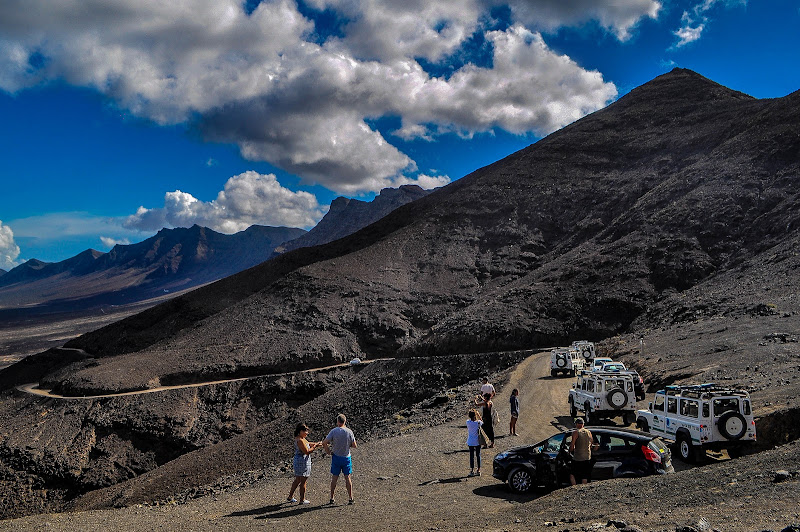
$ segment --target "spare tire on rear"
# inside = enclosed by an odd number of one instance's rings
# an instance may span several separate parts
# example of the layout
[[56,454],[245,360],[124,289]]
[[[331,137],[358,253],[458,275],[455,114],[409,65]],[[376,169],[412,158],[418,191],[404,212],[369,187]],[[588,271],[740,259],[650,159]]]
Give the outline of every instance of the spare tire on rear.
[[623,390],[619,388],[615,388],[608,392],[606,399],[608,403],[612,408],[616,409],[620,409],[627,405],[628,401],[627,394]]
[[732,440],[738,440],[745,434],[747,427],[747,421],[740,413],[732,411],[724,413],[719,419],[717,424],[720,432],[725,438]]

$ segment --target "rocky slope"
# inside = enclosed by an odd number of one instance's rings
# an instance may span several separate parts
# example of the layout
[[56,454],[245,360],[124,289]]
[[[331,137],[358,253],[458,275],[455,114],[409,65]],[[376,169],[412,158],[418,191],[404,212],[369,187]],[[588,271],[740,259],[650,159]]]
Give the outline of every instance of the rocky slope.
[[800,92],[775,100],[757,100],[720,86],[692,72],[677,69],[631,92],[620,100],[529,147],[404,207],[349,237],[323,246],[296,250],[266,264],[68,344],[96,356],[90,367],[76,366],[47,380],[70,393],[143,387],[154,379],[170,382],[291,367],[299,369],[358,357],[432,355],[560,344],[572,337],[602,338],[625,331],[655,303],[741,265],[782,242],[799,221],[796,177],[798,171]]

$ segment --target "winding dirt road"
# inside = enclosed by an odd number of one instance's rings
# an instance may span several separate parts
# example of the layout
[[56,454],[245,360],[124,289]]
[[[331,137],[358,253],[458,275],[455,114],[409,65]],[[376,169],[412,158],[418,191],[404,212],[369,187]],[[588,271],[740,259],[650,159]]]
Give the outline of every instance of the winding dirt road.
[[[286,375],[291,375],[299,373],[311,373],[336,368],[351,367],[351,362],[322,367],[314,368],[292,372],[288,372],[258,375],[254,376],[187,384],[166,386],[159,386],[142,390],[99,395],[71,396],[66,396],[52,393],[52,390],[39,388],[39,382],[25,384],[17,386],[16,389],[22,392],[44,397],[69,400],[86,400],[128,396],[146,394],[178,389],[192,388],[250,380],[268,377],[278,377]],[[390,360],[384,359],[363,360],[359,365],[366,364],[380,360]]]

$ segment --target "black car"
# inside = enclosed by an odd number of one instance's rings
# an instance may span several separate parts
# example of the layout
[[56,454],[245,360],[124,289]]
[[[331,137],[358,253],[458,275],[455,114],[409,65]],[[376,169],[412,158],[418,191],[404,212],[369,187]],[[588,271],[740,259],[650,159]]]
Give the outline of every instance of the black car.
[[[668,447],[657,437],[637,430],[609,427],[587,427],[592,433],[594,441],[600,447],[591,453],[594,464],[591,477],[593,481],[614,478],[631,478],[674,472]],[[550,489],[568,485],[572,456],[568,453],[572,432],[562,432],[534,445],[517,447],[496,455],[493,462],[493,476],[502,481],[507,481],[513,491],[523,493],[539,487]]]

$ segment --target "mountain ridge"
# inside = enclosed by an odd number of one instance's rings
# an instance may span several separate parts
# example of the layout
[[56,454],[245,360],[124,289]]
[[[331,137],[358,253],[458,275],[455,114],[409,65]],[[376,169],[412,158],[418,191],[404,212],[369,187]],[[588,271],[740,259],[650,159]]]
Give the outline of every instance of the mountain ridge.
[[[798,162],[787,156],[798,146],[795,136],[798,110],[784,99],[756,100],[686,70],[676,69],[651,81],[602,110],[596,112],[530,146],[405,206],[347,238],[318,247],[301,249],[161,307],[70,342],[126,376],[142,375],[126,382],[99,376],[101,369],[75,369],[71,377],[53,379],[52,383],[72,392],[142,387],[148,379],[192,379],[191,374],[232,375],[281,367],[298,369],[353,357],[413,356],[506,349],[557,344],[576,335],[597,339],[622,332],[662,295],[688,288],[741,259],[775,244],[781,237],[778,220],[796,223],[791,183]],[[230,345],[244,345],[252,355],[230,364]],[[139,351],[136,356],[107,357]],[[188,328],[203,318],[202,328]],[[288,327],[270,327],[277,320]]]

